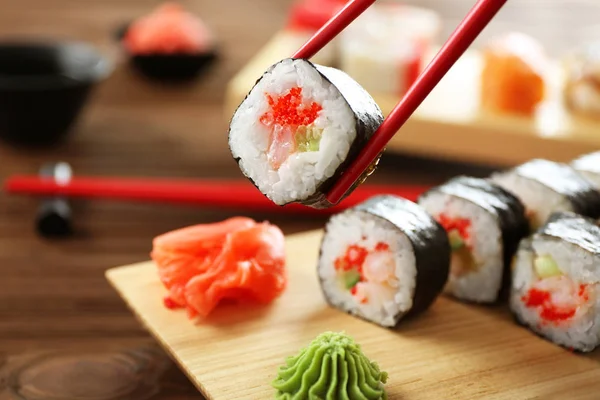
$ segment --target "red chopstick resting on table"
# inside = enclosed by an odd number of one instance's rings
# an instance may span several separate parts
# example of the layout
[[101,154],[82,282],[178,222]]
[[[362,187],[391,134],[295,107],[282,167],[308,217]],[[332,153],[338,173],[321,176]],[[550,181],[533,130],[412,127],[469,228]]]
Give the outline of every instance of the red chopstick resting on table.
[[[338,203],[384,149],[387,144],[449,70],[472,43],[506,2],[506,0],[479,0],[456,29],[445,44],[401,100],[383,122],[367,144],[335,183],[326,196],[327,200],[332,204]],[[333,37],[314,39],[311,43],[320,44],[329,42]],[[310,52],[306,51],[307,54],[313,54],[314,48]]]
[[255,189],[251,183],[244,181],[190,180],[93,177],[76,177],[65,184],[35,176],[17,176],[5,180],[4,189],[7,193],[40,196],[57,196],[87,198],[100,198],[118,200],[203,206],[212,206],[218,208],[233,208],[243,210],[321,214],[331,214],[352,206],[378,194],[393,194],[413,201],[429,187],[423,186],[386,186],[366,185],[355,191],[343,205],[321,210],[315,209],[297,204],[292,204],[283,207],[276,205]]

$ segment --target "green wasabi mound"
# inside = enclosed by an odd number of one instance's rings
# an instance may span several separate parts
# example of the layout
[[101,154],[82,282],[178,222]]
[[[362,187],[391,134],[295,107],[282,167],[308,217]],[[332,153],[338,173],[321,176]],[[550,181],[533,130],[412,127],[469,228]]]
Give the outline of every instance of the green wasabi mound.
[[379,400],[388,399],[384,387],[388,376],[386,372],[381,371],[376,363],[370,361],[363,353],[359,345],[350,337],[343,333],[327,332],[321,334],[295,356],[287,358],[285,365],[279,368],[277,377],[271,384],[276,390],[275,399],[280,400]]

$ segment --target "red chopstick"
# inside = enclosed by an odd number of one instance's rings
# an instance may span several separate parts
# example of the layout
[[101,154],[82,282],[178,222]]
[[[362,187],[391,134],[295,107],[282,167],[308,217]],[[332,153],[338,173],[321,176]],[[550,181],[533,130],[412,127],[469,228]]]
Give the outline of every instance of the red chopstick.
[[[382,151],[394,135],[402,126],[439,82],[458,59],[472,43],[506,2],[506,0],[479,0],[456,29],[442,48],[401,100],[383,122],[370,140],[340,178],[333,186],[325,198],[332,204],[337,204]],[[334,37],[328,36],[316,39],[312,38],[310,43],[315,43],[313,47],[327,42]],[[323,36],[336,32],[331,27],[331,31],[323,29],[316,34],[322,33]],[[302,55],[315,53],[307,50]],[[330,21],[327,26],[334,24]]]
[[377,0],[353,0],[348,3],[318,31],[293,55],[293,58],[309,59],[313,56],[325,46]]
[[275,205],[257,190],[251,183],[243,181],[192,180],[156,179],[93,177],[76,177],[64,185],[38,176],[16,175],[5,180],[4,189],[7,193],[40,196],[57,196],[87,198],[100,198],[118,200],[205,206],[213,206],[217,208],[234,208],[246,210],[322,214],[331,214],[353,206],[375,195],[384,194],[393,194],[413,201],[429,187],[421,185],[403,186],[365,185],[356,190],[343,204],[328,209],[320,210],[296,204],[292,204],[282,207]]

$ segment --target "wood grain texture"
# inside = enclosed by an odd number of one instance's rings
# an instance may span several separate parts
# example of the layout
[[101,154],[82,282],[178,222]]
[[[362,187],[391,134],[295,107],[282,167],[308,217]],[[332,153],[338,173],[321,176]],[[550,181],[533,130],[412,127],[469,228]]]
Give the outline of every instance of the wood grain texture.
[[196,323],[189,321],[184,310],[173,311],[165,309],[161,301],[166,292],[158,279],[155,265],[151,262],[132,265],[109,270],[106,276],[140,320],[182,367],[193,382],[209,400],[272,399],[273,393],[270,383],[286,356],[294,354],[319,334],[327,330],[346,331],[361,344],[366,355],[380,364],[390,375],[388,385],[390,399],[414,399],[433,400],[453,398],[470,399],[523,399],[544,398],[595,399],[600,388],[600,365],[591,357],[576,355],[551,344],[513,323],[507,312],[501,309],[471,306],[440,297],[429,311],[416,318],[405,321],[397,331],[384,329],[328,307],[320,293],[315,268],[321,232],[315,231],[287,237],[287,266],[289,273],[289,287],[281,298],[269,307],[258,308],[230,305],[219,307],[207,320]]
[[[480,53],[475,48],[463,55],[397,134],[392,138],[387,146],[387,153],[396,151],[430,157],[436,157],[492,165],[514,166],[534,158],[545,158],[567,162],[583,154],[597,150],[600,146],[600,121],[584,118],[569,113],[563,104],[561,95],[562,71],[557,63],[553,64],[548,77],[548,95],[533,118],[508,115],[497,115],[482,110],[480,105],[479,80],[482,64]],[[251,89],[256,81],[270,65],[293,54],[295,46],[290,36],[283,31],[277,34],[228,84],[225,113],[229,117]],[[387,116],[401,98],[396,96],[376,93],[370,93]],[[435,48],[425,57],[429,61],[439,49]]]

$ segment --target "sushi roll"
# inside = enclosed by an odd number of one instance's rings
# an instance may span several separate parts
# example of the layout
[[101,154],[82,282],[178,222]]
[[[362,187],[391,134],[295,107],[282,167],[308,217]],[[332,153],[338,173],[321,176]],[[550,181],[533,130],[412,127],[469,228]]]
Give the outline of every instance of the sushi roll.
[[278,205],[296,202],[317,208],[332,206],[325,198],[326,193],[345,168],[356,156],[383,121],[383,114],[373,99],[364,89],[345,73],[334,68],[317,65],[302,59],[284,59],[269,68],[234,113],[229,128],[229,144],[232,154],[244,175],[248,177],[264,195]]
[[600,344],[600,256],[600,229],[594,221],[571,212],[558,212],[553,214],[537,232],[521,243],[513,265],[513,274],[510,298],[510,307],[518,322],[526,326],[539,335],[559,345],[582,352],[590,352]]
[[591,42],[577,49],[569,56],[565,60],[564,64],[565,68],[566,80],[563,90],[563,95],[564,101],[568,109],[574,113],[582,116],[600,119],[600,41]]
[[546,95],[546,88],[545,77],[548,71],[548,61],[542,46],[534,39],[524,34],[515,32],[494,38],[485,48],[483,54],[483,67],[481,75],[481,104],[484,109],[496,113],[511,114],[525,116],[532,116]]
[[426,55],[432,43],[439,35],[442,20],[434,11],[424,8],[406,5],[376,2],[340,34],[340,68],[349,74],[370,93],[398,96],[403,96],[418,77],[424,64]]
[[450,275],[445,289],[446,293],[462,300],[481,303],[491,303],[499,300],[508,288],[508,268],[520,240],[528,234],[528,226],[523,205],[516,197],[500,187],[484,179],[460,176],[438,187],[431,189],[419,198],[418,203],[444,227],[449,238],[451,249]]
[[593,184],[595,185],[596,189],[600,190],[600,151],[584,155],[574,160],[570,165]]
[[570,211],[593,218],[600,216],[600,194],[589,181],[582,176],[573,168],[565,164],[542,159],[535,159],[513,169],[493,174],[490,179],[515,195],[522,201],[526,208],[532,232],[545,223],[550,214],[556,211]]
[[395,327],[404,316],[417,314],[427,309],[441,292],[446,282],[449,270],[450,248],[444,229],[418,205],[405,199],[388,195],[374,197],[350,209],[335,215],[328,221],[321,245],[318,263],[318,276],[325,299],[333,307],[383,327]]

